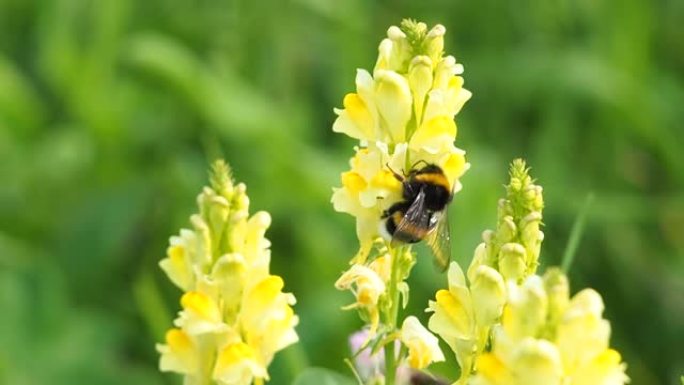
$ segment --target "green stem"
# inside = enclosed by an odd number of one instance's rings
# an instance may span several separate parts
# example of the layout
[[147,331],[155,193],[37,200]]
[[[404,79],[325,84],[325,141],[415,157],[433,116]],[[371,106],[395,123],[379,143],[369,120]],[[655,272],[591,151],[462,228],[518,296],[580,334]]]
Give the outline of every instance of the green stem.
[[568,242],[562,260],[562,271],[567,274],[573,262],[585,224],[588,213],[594,198],[593,193],[588,194],[582,207],[574,222]]
[[[399,259],[403,251],[403,246],[392,250],[392,260],[390,282],[388,290],[388,294],[390,301],[390,305],[386,319],[386,323],[392,333],[396,330],[399,306],[399,293],[398,286],[399,264]],[[394,385],[397,365],[394,340],[385,346],[385,371],[386,385]]]

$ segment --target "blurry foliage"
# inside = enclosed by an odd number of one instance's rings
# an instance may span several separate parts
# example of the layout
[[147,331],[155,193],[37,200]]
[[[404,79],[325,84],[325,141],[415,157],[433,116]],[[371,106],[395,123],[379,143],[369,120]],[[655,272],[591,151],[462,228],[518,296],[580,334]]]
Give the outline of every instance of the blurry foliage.
[[[320,0],[262,1],[0,0],[0,251],[0,384],[172,384],[178,378],[158,373],[154,343],[171,321],[179,293],[163,278],[157,263],[164,254],[168,237],[187,224],[211,159],[222,155],[232,164],[237,178],[247,183],[253,209],[272,213],[273,271],[285,277],[286,289],[297,294],[302,343],[277,356],[271,369],[274,384],[287,384],[309,364],[349,373],[344,364],[347,334],[359,326],[353,315],[337,309],[351,300],[332,285],[357,247],[352,218],[334,213],[328,199],[350,155],[352,140],[332,133],[333,109],[352,88],[355,68],[372,68],[377,46],[387,27],[407,16],[447,26],[447,50],[466,65],[466,85],[475,95],[459,116],[459,146],[467,150],[472,167],[451,209],[455,259],[467,264],[483,230],[492,226],[509,159],[525,156],[546,192],[544,264],[559,264],[575,217],[589,192],[595,195],[571,273],[574,290],[590,285],[602,292],[613,327],[613,345],[624,354],[634,384],[676,384],[684,366],[684,175],[684,1],[629,0],[618,2],[570,1],[348,1]],[[410,311],[420,316],[435,289],[444,285],[425,257],[413,275]],[[452,361],[436,368],[453,376],[457,369]]]

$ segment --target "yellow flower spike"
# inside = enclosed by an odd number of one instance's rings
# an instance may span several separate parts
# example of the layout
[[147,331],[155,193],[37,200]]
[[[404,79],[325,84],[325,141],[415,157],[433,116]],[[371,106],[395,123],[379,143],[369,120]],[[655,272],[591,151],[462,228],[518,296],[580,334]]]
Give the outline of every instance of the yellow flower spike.
[[[469,167],[464,151],[454,146],[457,130],[453,117],[470,95],[463,87],[463,79],[457,75],[464,71],[452,56],[443,57],[445,27],[438,25],[431,29],[424,23],[404,20],[399,27],[391,26],[378,48],[378,58],[372,74],[359,69],[356,78],[356,92],[347,95],[342,102],[344,108],[335,110],[337,117],[332,131],[344,133],[359,140],[355,155],[350,162],[350,169],[342,175],[342,187],[333,189],[332,203],[336,211],[345,212],[355,217],[357,236],[360,244],[359,251],[351,262],[352,266],[336,283],[337,289],[353,291],[356,302],[346,308],[356,308],[365,322],[370,323],[371,336],[382,321],[385,333],[396,333],[401,306],[405,307],[408,299],[409,285],[405,282],[415,261],[410,245],[392,245],[386,221],[388,210],[404,199],[402,179],[399,175],[407,176],[420,165],[435,165],[443,171],[453,192],[461,190],[460,178]],[[385,350],[387,382],[393,383],[397,356],[392,345]],[[469,358],[474,342],[470,332],[467,339],[454,340],[453,345]],[[451,296],[462,302],[470,301],[470,295],[464,282],[461,288],[455,288]],[[434,302],[437,320],[444,318],[444,325],[448,324],[447,312]],[[384,256],[388,250],[372,253],[373,246],[379,238],[388,249],[391,256]],[[465,313],[474,325],[471,303]],[[428,363],[413,358],[413,366],[422,367]],[[425,357],[424,353],[416,353],[411,357]]]
[[439,347],[437,338],[433,335],[421,324],[417,318],[413,316],[409,316],[403,322],[401,330],[401,342],[408,347],[408,354],[407,361],[410,367],[417,369],[422,369],[428,366],[430,363],[444,361],[445,358]]
[[191,216],[192,230],[182,230],[180,236],[171,238],[168,256],[160,264],[171,280],[185,291],[180,301],[183,309],[174,323],[178,328],[168,332],[166,344],[157,347],[161,355],[159,368],[184,374],[184,384],[246,385],[268,378],[266,368],[276,352],[297,341],[295,327],[298,320],[291,307],[295,302],[294,295],[281,292],[284,283],[280,277],[269,275],[270,245],[265,233],[271,222],[270,214],[261,211],[249,217],[249,201],[244,183],[234,184],[228,166],[221,161],[214,164],[210,187],[205,187],[197,200],[200,212]]

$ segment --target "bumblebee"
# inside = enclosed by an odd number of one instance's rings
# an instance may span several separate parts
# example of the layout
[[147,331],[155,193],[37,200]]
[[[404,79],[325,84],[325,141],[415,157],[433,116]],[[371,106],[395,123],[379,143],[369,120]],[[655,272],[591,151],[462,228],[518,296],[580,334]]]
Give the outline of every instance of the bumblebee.
[[436,165],[427,163],[423,168],[411,170],[408,175],[404,176],[392,171],[394,175],[402,184],[402,201],[395,203],[383,213],[382,217],[385,221],[385,229],[392,239],[392,244],[407,243],[415,243],[425,240],[435,256],[435,261],[442,271],[448,266],[451,252],[450,245],[450,234],[447,209],[453,197],[453,189],[442,169]]

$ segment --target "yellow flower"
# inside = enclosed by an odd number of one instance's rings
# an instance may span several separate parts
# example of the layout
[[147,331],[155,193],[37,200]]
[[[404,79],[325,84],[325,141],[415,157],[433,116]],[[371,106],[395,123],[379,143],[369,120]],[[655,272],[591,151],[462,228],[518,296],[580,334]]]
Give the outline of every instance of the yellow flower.
[[561,385],[562,371],[562,365],[557,348],[548,341],[531,338],[527,338],[512,346],[510,350],[505,355],[493,353],[488,353],[479,357],[477,361],[477,374],[470,383],[474,385]]
[[567,280],[559,270],[552,269],[544,278],[534,275],[527,278],[520,287],[509,281],[507,302],[501,324],[492,335],[493,350],[477,358],[476,368],[477,372],[472,383],[478,385],[507,385],[530,384],[611,385],[626,384],[628,380],[619,353],[609,347],[610,325],[602,316],[604,306],[600,295],[592,289],[584,289],[567,301]]
[[166,258],[159,263],[174,284],[185,292],[181,298],[182,311],[173,323],[178,327],[167,332],[166,343],[157,345],[157,350],[161,353],[160,370],[185,374],[185,384],[205,384],[213,381],[220,385],[247,385],[259,379],[268,379],[267,368],[276,352],[296,342],[298,338],[294,328],[299,321],[291,306],[295,303],[294,295],[282,292],[284,284],[282,278],[269,274],[270,242],[264,237],[271,220],[267,212],[259,212],[250,217],[248,211],[249,202],[244,184],[234,185],[225,162],[216,162],[210,187],[206,187],[198,197],[199,213],[190,217],[194,230],[181,230],[180,236],[171,238]]
[[332,203],[337,211],[348,213],[356,217],[357,235],[361,244],[357,261],[363,261],[376,237],[385,235],[380,231],[382,213],[393,204],[402,199],[401,184],[393,177],[393,172],[408,174],[411,167],[421,161],[439,166],[445,173],[455,192],[460,190],[459,179],[469,167],[464,151],[454,146],[457,133],[454,117],[471,95],[463,86],[463,67],[451,56],[443,56],[445,27],[438,25],[429,30],[424,23],[404,21],[401,27],[389,27],[387,37],[380,43],[378,60],[372,74],[364,70],[358,70],[356,77],[356,92],[347,94],[343,100],[343,109],[334,109],[337,116],[332,131],[343,133],[360,141],[349,170],[341,175],[342,187],[334,189]]
[[257,355],[253,348],[248,344],[241,342],[237,342],[228,345],[222,349],[218,355],[217,361],[213,371],[213,378],[223,384],[227,385],[248,384],[252,383],[254,378],[268,378],[268,375],[263,364],[259,362]]
[[335,286],[338,290],[351,290],[356,299],[355,303],[344,308],[347,309],[357,308],[367,312],[371,327],[369,335],[373,336],[378,327],[379,317],[378,301],[385,291],[385,283],[379,274],[374,270],[363,265],[355,264],[336,281]]
[[465,277],[460,267],[456,262],[451,262],[448,274],[449,290],[439,290],[436,294],[436,301],[430,301],[427,310],[433,312],[428,324],[429,329],[439,335],[450,347],[455,354],[462,371],[461,383],[467,381],[476,353],[484,349],[487,342],[488,331],[501,314],[506,295],[503,279],[497,271],[487,266],[482,265],[469,271],[470,287],[466,285]]
[[161,354],[160,365],[160,371],[173,371],[189,375],[193,375],[197,373],[199,369],[198,355],[198,348],[190,336],[180,329],[170,329],[166,334],[166,345],[156,345]]
[[176,325],[185,328],[191,335],[196,335],[213,332],[220,332],[225,331],[229,328],[223,321],[221,311],[216,301],[208,295],[197,291],[192,291],[184,294],[181,299],[181,304],[184,310],[179,313],[179,318],[175,321]]
[[445,360],[444,356],[439,347],[438,339],[433,335],[421,324],[417,318],[413,316],[409,316],[404,320],[401,330],[401,340],[404,345],[408,347],[408,353],[407,362],[409,366],[415,369],[423,369],[433,362],[439,362]]

